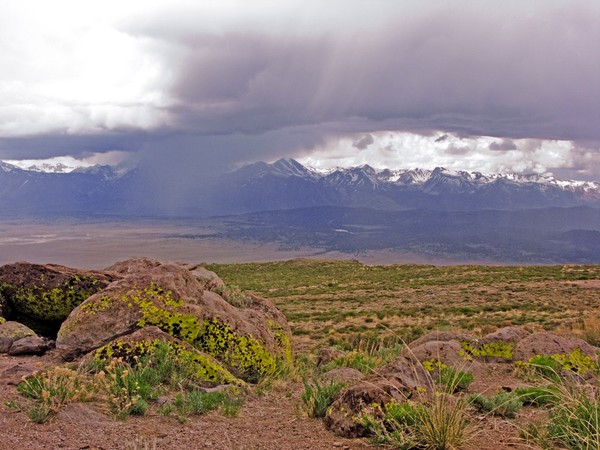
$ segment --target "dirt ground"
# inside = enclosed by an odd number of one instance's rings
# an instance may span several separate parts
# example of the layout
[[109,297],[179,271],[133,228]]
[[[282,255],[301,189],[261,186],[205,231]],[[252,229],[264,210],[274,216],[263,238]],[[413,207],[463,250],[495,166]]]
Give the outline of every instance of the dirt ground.
[[0,449],[4,450],[99,449],[107,450],[118,449],[210,449],[221,450],[264,449],[363,449],[370,448],[365,441],[339,438],[326,430],[320,420],[308,418],[298,410],[300,386],[291,386],[291,390],[273,389],[262,396],[252,395],[248,397],[238,417],[230,418],[214,413],[189,418],[183,425],[173,416],[166,417],[152,412],[144,417],[131,417],[123,421],[117,421],[97,410],[90,404],[69,404],[43,425],[32,423],[21,411],[5,406],[7,401],[24,402],[15,387],[22,376],[58,362],[51,354],[41,357],[12,357],[0,354]]
[[[33,423],[20,411],[6,406],[6,402],[25,402],[15,388],[22,376],[61,362],[54,355],[48,354],[42,357],[12,357],[0,354],[0,400],[0,450],[48,450],[52,449],[79,450],[109,450],[116,449],[155,450],[204,449],[227,450],[258,449],[270,450],[369,449],[375,448],[365,439],[346,439],[338,437],[326,430],[321,420],[308,418],[299,408],[302,385],[286,383],[274,388],[261,396],[254,394],[249,395],[238,417],[230,418],[215,412],[202,416],[192,416],[182,425],[174,415],[164,417],[152,410],[145,417],[130,417],[123,421],[115,420],[93,404],[69,404],[44,424]],[[519,421],[510,421],[483,414],[473,413],[471,423],[476,430],[465,449],[506,449],[523,450],[532,448],[519,439],[519,427],[528,421],[544,421],[544,410],[525,407],[519,414]],[[472,387],[480,391],[492,393],[504,387],[519,385],[519,380],[513,377],[510,365],[497,364],[488,371],[488,375],[475,382]]]

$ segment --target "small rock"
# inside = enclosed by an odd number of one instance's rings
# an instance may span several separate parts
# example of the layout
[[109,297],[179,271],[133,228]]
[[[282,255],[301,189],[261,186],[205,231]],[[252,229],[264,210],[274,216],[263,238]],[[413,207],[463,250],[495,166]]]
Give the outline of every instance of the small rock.
[[36,336],[29,336],[20,339],[14,342],[11,346],[9,350],[9,355],[13,356],[28,355],[40,355],[46,352],[49,348],[48,342],[44,339],[40,337]]
[[13,343],[20,339],[32,336],[36,336],[35,332],[28,327],[18,322],[12,321],[6,321],[0,325],[0,353],[8,353]]

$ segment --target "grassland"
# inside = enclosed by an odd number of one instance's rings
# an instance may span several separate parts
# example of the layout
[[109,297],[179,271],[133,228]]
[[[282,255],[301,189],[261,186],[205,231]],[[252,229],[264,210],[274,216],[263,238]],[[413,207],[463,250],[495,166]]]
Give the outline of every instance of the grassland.
[[600,265],[578,266],[569,265],[549,266],[445,266],[409,265],[368,266],[355,261],[311,260],[301,259],[282,262],[235,264],[213,264],[206,266],[221,276],[227,283],[272,300],[285,314],[291,326],[297,351],[311,350],[324,344],[354,347],[360,343],[371,343],[380,341],[411,340],[431,330],[465,330],[473,334],[485,333],[505,325],[526,325],[532,329],[561,330],[594,340],[600,313]]

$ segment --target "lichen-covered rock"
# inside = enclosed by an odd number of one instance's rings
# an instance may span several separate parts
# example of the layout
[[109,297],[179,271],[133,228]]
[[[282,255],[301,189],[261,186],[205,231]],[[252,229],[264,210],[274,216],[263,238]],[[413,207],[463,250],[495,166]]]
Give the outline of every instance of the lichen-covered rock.
[[410,349],[405,350],[405,353],[409,353],[421,363],[428,362],[436,363],[438,362],[447,366],[451,366],[457,369],[465,371],[467,370],[472,372],[479,371],[480,367],[479,363],[475,361],[468,361],[468,357],[459,342],[454,340],[448,341],[428,341],[420,345]]
[[6,321],[0,324],[0,353],[8,353],[13,343],[25,337],[36,336],[36,333],[28,327],[20,323],[13,321]]
[[39,334],[45,336],[54,337],[60,326],[74,308],[91,295],[102,289],[115,279],[115,275],[101,272],[80,270],[57,265],[42,265],[23,262],[12,263],[0,267],[0,294],[4,299],[5,306],[0,305],[0,315],[26,324]]
[[205,289],[203,284],[184,266],[173,263],[165,263],[145,258],[137,258],[110,266],[109,270],[121,277],[103,290],[93,295],[75,309],[61,327],[57,339],[57,346],[68,359],[98,348],[121,336],[128,335],[145,326],[156,326],[166,333],[190,344],[195,348],[214,357],[237,377],[247,381],[254,382],[275,370],[277,357],[291,362],[290,331],[284,316],[267,300],[252,297],[249,305],[242,309],[234,307],[217,294]]
[[527,337],[530,333],[521,327],[508,326],[499,329],[494,332],[487,335],[478,340],[478,344],[486,344],[500,342],[511,343],[515,343]]
[[403,355],[392,363],[382,368],[375,374],[364,381],[357,383],[342,391],[336,400],[327,411],[324,421],[327,428],[340,436],[349,437],[361,437],[369,433],[360,420],[364,412],[369,409],[373,409],[374,405],[383,408],[385,404],[393,400],[399,402],[412,398],[427,398],[433,393],[434,389],[432,378],[418,361],[409,355]]
[[597,349],[581,339],[575,338],[567,338],[548,332],[538,332],[528,335],[517,343],[514,350],[514,359],[518,361],[527,361],[531,358],[537,355],[547,355],[568,354],[572,352],[576,349],[580,350],[582,354],[589,357],[594,361],[598,361],[597,353]]
[[150,326],[138,330],[131,334],[114,340],[87,355],[85,359],[93,359],[107,361],[113,358],[118,358],[130,364],[136,364],[139,358],[153,353],[161,343],[168,346],[174,357],[178,359],[179,365],[190,368],[190,376],[196,384],[207,386],[229,384],[244,385],[243,381],[233,375],[214,358],[209,355],[199,351],[189,344],[167,334],[154,326]]

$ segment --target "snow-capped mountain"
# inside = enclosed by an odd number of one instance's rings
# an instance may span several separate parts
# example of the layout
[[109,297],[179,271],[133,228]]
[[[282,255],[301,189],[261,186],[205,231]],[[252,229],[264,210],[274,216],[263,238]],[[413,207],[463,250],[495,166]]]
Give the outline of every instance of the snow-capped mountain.
[[426,209],[440,211],[515,210],[536,208],[585,206],[600,207],[600,182],[562,180],[543,175],[495,174],[449,170],[444,168],[399,170],[376,169],[368,165],[324,171],[306,167],[292,159],[282,159],[270,164],[261,161],[222,175],[216,184],[208,186],[201,180],[186,180],[180,193],[177,189],[177,181],[165,191],[164,186],[137,170],[127,172],[110,166],[98,166],[76,169],[66,173],[54,173],[26,170],[5,162],[0,162],[0,207],[5,215],[24,213],[45,214],[123,214],[207,216],[282,210],[309,207],[363,207],[387,211]]
[[600,182],[560,180],[547,175],[497,174],[484,174],[477,172],[455,171],[440,167],[431,170],[423,169],[376,169],[368,165],[348,168],[337,168],[327,171],[317,170],[307,167],[294,160],[283,159],[271,164],[262,162],[248,165],[224,177],[216,194],[217,202],[231,212],[247,212],[265,210],[290,209],[317,205],[330,206],[365,207],[387,210],[422,209],[447,210],[469,210],[492,209],[511,210],[557,206],[564,207],[585,205],[600,206]]

